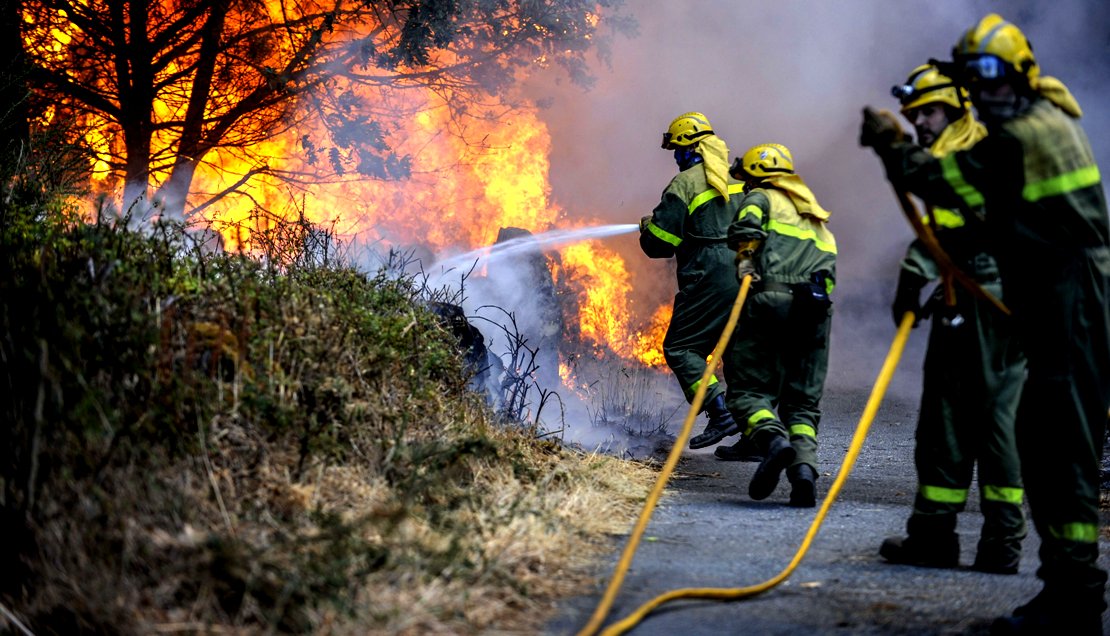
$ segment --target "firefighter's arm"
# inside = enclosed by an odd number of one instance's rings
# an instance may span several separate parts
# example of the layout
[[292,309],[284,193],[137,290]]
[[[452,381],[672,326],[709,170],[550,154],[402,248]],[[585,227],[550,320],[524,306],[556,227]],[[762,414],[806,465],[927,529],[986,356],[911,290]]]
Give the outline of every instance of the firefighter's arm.
[[770,203],[766,195],[756,189],[744,196],[739,204],[737,217],[729,226],[727,237],[727,243],[730,248],[739,251],[741,244],[749,244],[753,253],[758,251],[759,245],[766,238],[767,234],[763,227],[770,212]]

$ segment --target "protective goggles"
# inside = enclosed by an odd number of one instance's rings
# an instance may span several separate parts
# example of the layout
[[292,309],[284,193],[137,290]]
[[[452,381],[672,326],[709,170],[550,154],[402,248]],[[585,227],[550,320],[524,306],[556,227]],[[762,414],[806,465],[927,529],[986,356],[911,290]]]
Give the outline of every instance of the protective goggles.
[[970,56],[959,60],[963,77],[971,81],[982,80],[992,80],[999,79],[1005,76],[1007,72],[1007,65],[997,56],[989,54]]

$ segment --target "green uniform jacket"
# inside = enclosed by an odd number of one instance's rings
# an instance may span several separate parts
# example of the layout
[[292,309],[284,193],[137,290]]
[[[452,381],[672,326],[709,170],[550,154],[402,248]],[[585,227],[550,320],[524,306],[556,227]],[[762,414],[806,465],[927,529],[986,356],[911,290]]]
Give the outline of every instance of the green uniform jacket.
[[732,255],[723,261],[719,252],[705,249],[713,245],[725,246],[727,229],[736,216],[739,203],[743,195],[743,184],[729,177],[729,201],[716,190],[708,185],[703,164],[699,163],[675,176],[664,191],[660,202],[652,212],[652,219],[640,237],[640,244],[645,254],[652,258],[676,258],[679,290],[684,289],[704,275],[706,271],[724,262],[733,263]]
[[755,258],[757,271],[763,281],[790,284],[814,281],[812,276],[823,271],[829,280],[826,292],[831,291],[835,276],[836,244],[834,236],[824,223],[807,215],[801,215],[785,194],[773,188],[757,188],[751,190],[739,204],[740,210],[738,217],[729,228],[727,241],[734,251],[742,241],[761,240],[762,244]]
[[1028,361],[1028,374],[1018,411],[1016,426],[1026,492],[1042,544],[1040,576],[1045,582],[1045,590],[1101,606],[1106,574],[1097,567],[1099,523],[1099,466],[1110,395],[1110,231],[1105,194],[1087,137],[1078,123],[1048,101],[1038,98],[1025,113],[991,128],[987,136],[971,148],[937,159],[913,144],[902,142],[878,150],[892,183],[936,205],[974,208],[985,204],[989,237],[1002,274],[1005,301],[1014,313],[1015,327]]
[[[739,215],[729,228],[729,243],[734,250],[743,241],[762,240],[753,260],[761,280],[754,284],[726,357],[727,406],[756,439],[766,427],[788,436],[796,452],[795,465],[817,466],[817,437],[821,414],[820,405],[827,369],[832,307],[827,295],[835,281],[836,242],[832,234],[822,221],[799,213],[787,194],[772,188],[752,189],[740,203]],[[825,294],[820,300],[814,293],[814,287]]]
[[[691,400],[705,369],[706,359],[713,349],[727,320],[731,306],[739,292],[739,284],[735,276],[734,255],[725,242],[728,225],[736,216],[742,193],[742,184],[730,178],[728,200],[708,184],[702,163],[678,173],[664,191],[648,225],[640,236],[640,245],[647,256],[654,258],[676,258],[678,291],[675,297],[672,318],[663,343],[663,352],[687,399]],[[709,402],[724,392],[715,376],[710,378],[704,401]]]

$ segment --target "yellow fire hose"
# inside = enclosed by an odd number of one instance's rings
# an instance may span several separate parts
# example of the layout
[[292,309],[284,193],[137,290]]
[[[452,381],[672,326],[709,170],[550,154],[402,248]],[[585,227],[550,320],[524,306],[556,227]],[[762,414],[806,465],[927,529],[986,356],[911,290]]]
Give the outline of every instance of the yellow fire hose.
[[[684,599],[737,600],[762,593],[785,581],[802,560],[858,457],[864,441],[901,356],[915,318],[913,312],[907,312],[902,318],[895,337],[865,407],[842,465],[801,545],[786,568],[776,576],[758,585],[738,588],[689,588],[673,590],[656,597],[625,618],[609,627],[603,632],[603,636],[614,636],[625,633],[636,625],[654,609],[671,600]],[[746,298],[751,282],[749,275],[742,280],[741,288],[724,329],[702,378],[682,428],[615,569],[613,577],[602,599],[585,627],[579,632],[577,636],[593,636],[608,614],[659,497],[685,446],[693,424],[702,404],[710,376],[714,373],[739,318],[740,310]]]

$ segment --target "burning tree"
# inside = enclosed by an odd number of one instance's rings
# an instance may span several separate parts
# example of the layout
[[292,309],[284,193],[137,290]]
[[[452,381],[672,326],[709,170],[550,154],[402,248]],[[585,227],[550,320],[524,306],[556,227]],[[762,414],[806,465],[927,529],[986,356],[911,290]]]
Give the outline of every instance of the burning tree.
[[[391,149],[390,133],[420,105],[406,99],[406,91],[419,88],[439,96],[456,118],[481,114],[483,103],[532,66],[562,65],[576,82],[588,82],[583,56],[597,42],[603,12],[609,25],[630,27],[614,10],[621,0],[448,0],[26,0],[10,3],[18,7],[27,83],[32,93],[32,127],[45,128],[63,121],[77,123],[72,139],[88,144],[94,156],[89,178],[103,190],[123,187],[125,207],[147,198],[160,204],[162,213],[186,217],[228,195],[242,195],[244,184],[260,174],[303,186],[352,174],[373,179],[396,179],[408,176],[412,158]],[[273,167],[273,148],[264,143],[279,138],[298,140],[281,148],[304,157],[297,170]],[[198,193],[193,183],[199,169],[219,173],[219,187]]]

